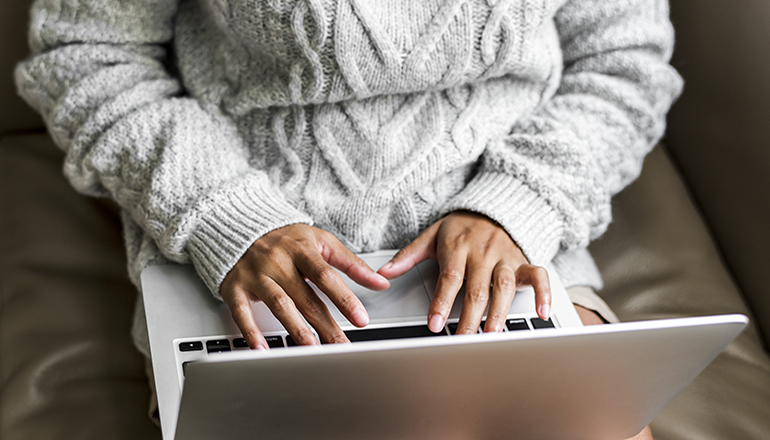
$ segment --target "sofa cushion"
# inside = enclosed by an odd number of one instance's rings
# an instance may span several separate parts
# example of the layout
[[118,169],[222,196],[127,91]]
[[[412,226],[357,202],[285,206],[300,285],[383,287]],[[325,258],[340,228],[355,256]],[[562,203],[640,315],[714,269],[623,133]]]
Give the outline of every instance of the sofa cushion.
[[62,176],[62,155],[46,135],[9,136],[0,142],[0,438],[5,440],[28,439],[160,439],[160,432],[147,418],[149,393],[143,358],[132,345],[129,334],[137,290],[128,282],[119,222],[114,208],[106,202],[86,198],[74,192]]
[[[159,439],[160,433],[146,418],[149,394],[142,359],[129,342],[129,329],[136,291],[128,282],[117,218],[110,204],[78,196],[61,176],[61,156],[46,135],[13,136],[0,141],[0,207],[0,269],[0,439],[91,438]],[[606,234],[591,247],[606,280],[605,297],[623,320],[747,311],[686,192],[663,150],[658,149],[648,157],[641,178],[617,197],[614,207],[615,220]],[[760,345],[755,327],[749,327],[652,423],[655,439],[761,439],[770,431],[770,361]]]
[[[646,158],[641,177],[613,200],[613,221],[605,235],[591,245],[591,250],[604,277],[605,287],[601,293],[622,321],[730,313],[745,313],[755,322],[725,267],[702,221],[680,179],[664,151],[658,148]],[[651,425],[656,440],[675,439],[685,440],[734,439],[766,439],[770,430],[770,359],[763,348],[755,326],[751,325],[678,396]]]

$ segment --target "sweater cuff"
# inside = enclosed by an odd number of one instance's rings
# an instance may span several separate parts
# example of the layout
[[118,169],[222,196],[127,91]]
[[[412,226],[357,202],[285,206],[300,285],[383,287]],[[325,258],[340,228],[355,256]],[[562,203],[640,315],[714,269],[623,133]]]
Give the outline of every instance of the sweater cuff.
[[500,224],[509,234],[531,264],[542,266],[551,261],[559,250],[564,227],[559,215],[540,195],[518,180],[504,173],[490,172],[479,172],[464,189],[449,201],[442,211],[442,216],[454,211],[463,210],[472,211],[486,216]]
[[215,297],[221,299],[220,288],[223,279],[255,241],[264,234],[287,225],[297,223],[312,224],[312,218],[289,203],[272,185],[265,176],[257,174],[249,174],[210,195],[208,204],[187,244],[187,249],[199,275]]

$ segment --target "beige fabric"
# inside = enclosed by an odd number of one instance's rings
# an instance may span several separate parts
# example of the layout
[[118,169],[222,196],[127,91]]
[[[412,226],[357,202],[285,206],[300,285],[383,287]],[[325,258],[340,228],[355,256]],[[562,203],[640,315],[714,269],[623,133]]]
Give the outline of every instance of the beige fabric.
[[595,313],[607,323],[618,323],[620,320],[607,304],[592,288],[584,286],[574,286],[566,289],[568,295],[573,304],[580,306]]

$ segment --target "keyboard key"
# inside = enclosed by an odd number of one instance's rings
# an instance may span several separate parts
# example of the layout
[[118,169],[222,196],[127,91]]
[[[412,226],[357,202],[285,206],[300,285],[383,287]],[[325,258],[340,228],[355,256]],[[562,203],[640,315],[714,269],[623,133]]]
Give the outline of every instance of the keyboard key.
[[509,331],[525,330],[529,330],[529,326],[527,324],[526,319],[522,318],[514,318],[506,320],[506,326]]
[[[286,346],[289,347],[293,347],[298,345],[289,334],[285,336],[286,340]],[[316,339],[320,341],[320,339],[317,334],[313,333],[313,335]]]
[[[279,335],[274,335],[272,336],[265,336],[265,339],[267,343],[270,348],[284,348],[284,343],[282,337]],[[287,336],[288,340],[289,336]]]
[[248,348],[248,345],[245,339],[246,338],[234,338],[232,342],[233,349],[234,348]]
[[547,320],[543,320],[539,318],[531,318],[531,322],[533,326],[534,330],[535,329],[556,328],[552,320],[551,319]]
[[201,341],[191,341],[189,342],[183,342],[179,344],[179,349],[181,352],[198,351],[203,350],[203,346]]
[[186,376],[186,370],[187,366],[193,362],[195,361],[186,361],[182,363],[183,371],[183,376]]
[[344,332],[351,342],[355,342],[381,340],[398,339],[424,337],[428,337],[445,335],[445,333],[434,333],[429,329],[427,325],[419,325],[415,326],[411,326],[373,329],[353,330]]
[[225,339],[218,340],[212,340],[206,341],[207,352],[209,353],[220,352],[224,352],[231,351],[229,340]]
[[[457,331],[459,324],[460,323],[451,323],[446,325],[451,335],[455,335]],[[481,328],[483,332],[483,322]]]

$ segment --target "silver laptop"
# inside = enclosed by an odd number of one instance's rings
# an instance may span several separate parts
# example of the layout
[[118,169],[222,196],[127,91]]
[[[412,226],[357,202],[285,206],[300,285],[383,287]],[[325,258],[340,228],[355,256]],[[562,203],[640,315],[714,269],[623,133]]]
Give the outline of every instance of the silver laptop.
[[[453,331],[463,305],[461,291],[443,333],[435,336],[427,329],[426,316],[439,271],[434,261],[426,261],[394,281],[386,292],[372,292],[343,277],[370,314],[370,324],[362,330],[351,326],[327,298],[315,288],[353,344],[297,347],[263,303],[253,304],[254,316],[272,349],[268,352],[249,351],[225,305],[214,300],[190,266],[171,265],[150,267],[142,273],[142,286],[164,439],[257,438],[286,439],[370,439],[625,438],[634,435],[653,419],[743,328],[748,320],[742,314],[583,327],[555,271],[549,270],[553,300],[551,320],[537,319],[532,289],[516,292],[503,333],[454,336]],[[360,255],[375,270],[391,259],[395,250]]]

